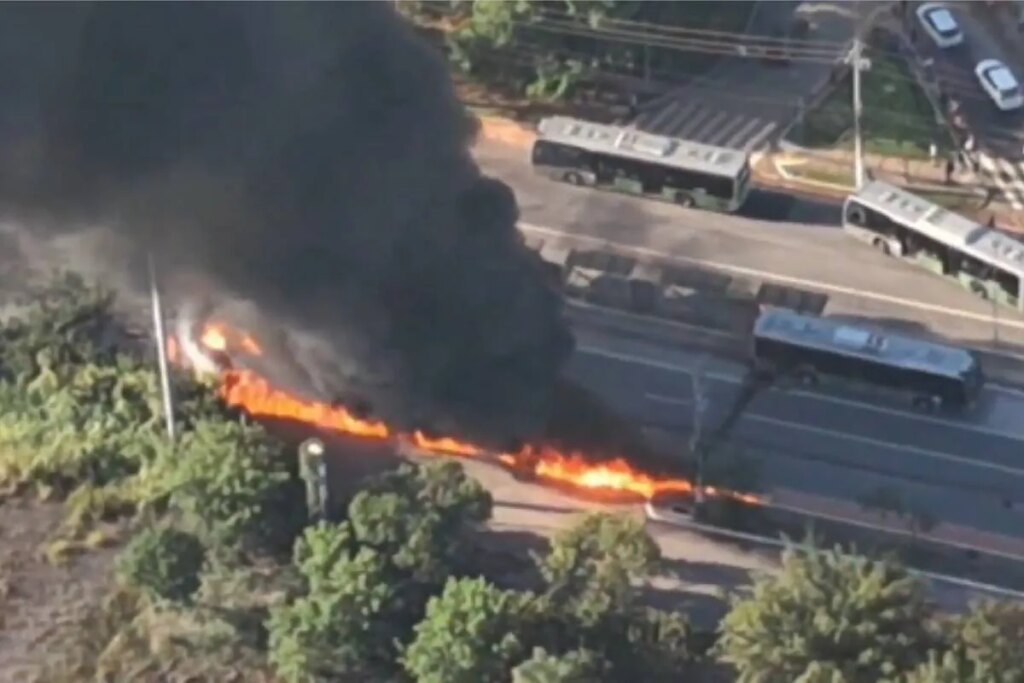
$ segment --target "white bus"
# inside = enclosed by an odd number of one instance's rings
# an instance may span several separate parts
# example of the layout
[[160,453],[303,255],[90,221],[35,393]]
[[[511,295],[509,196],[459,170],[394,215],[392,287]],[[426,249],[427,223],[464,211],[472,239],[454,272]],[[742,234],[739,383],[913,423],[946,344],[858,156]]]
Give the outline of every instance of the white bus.
[[1024,281],[1024,243],[1005,234],[970,220],[927,200],[882,181],[871,181],[845,200],[842,225],[848,233],[875,246],[882,253],[910,261],[957,282],[978,296],[1020,310],[1024,310],[1024,299],[1021,288]]
[[971,351],[859,325],[855,326],[836,320],[804,315],[785,309],[769,308],[762,312],[754,327],[752,355],[755,369],[770,375],[793,375],[803,384],[814,385],[823,377],[894,391],[908,396],[913,407],[928,412],[940,409],[959,410],[974,404],[984,383],[984,376],[979,360]]
[[748,195],[751,175],[748,152],[646,133],[629,128],[595,123],[562,116],[554,116],[541,120],[532,152],[532,164],[537,171],[556,180],[661,199],[685,206],[727,212],[737,211]]

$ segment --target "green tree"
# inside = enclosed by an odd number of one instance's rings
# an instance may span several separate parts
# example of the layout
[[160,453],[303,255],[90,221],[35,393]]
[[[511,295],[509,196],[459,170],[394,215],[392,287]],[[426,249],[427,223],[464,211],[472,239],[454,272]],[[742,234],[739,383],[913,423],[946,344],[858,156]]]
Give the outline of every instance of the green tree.
[[420,683],[496,683],[508,681],[514,663],[522,660],[528,651],[525,641],[529,636],[531,594],[500,590],[482,578],[472,579],[449,579],[441,595],[430,599],[423,621],[415,627],[416,634],[403,655],[403,663],[407,671]]
[[514,668],[512,672],[513,683],[601,683],[608,680],[607,675],[608,664],[599,653],[584,649],[576,649],[560,655],[549,654],[542,647],[534,648],[532,656]]
[[188,520],[219,545],[234,549],[277,550],[290,547],[305,518],[301,486],[292,469],[294,458],[260,428],[235,421],[203,420],[196,425],[194,430],[184,435],[176,452],[171,475],[171,502],[183,512]]
[[377,478],[353,498],[348,509],[348,517],[353,536],[361,547],[369,547],[388,557],[396,569],[407,573],[419,583],[440,585],[446,578],[466,562],[470,530],[490,518],[492,506],[491,495],[475,480],[466,476],[460,464],[450,461],[439,461],[416,467],[405,464],[396,471]]
[[491,497],[477,482],[465,476],[460,464],[452,462],[438,462],[419,467],[406,465],[371,482],[349,504],[347,521],[337,525],[322,524],[308,529],[296,545],[295,564],[308,585],[307,593],[289,606],[276,611],[270,622],[272,660],[280,674],[292,683],[314,679],[318,676],[360,675],[372,680],[387,680],[396,673],[396,661],[425,612],[428,600],[471,554],[466,543],[470,529],[486,520],[491,510]]
[[934,652],[929,655],[929,659],[920,665],[906,677],[905,683],[993,683],[999,679],[980,677],[976,676],[970,666],[962,656],[957,653],[951,651],[945,653],[941,656]]
[[200,586],[199,574],[205,559],[205,551],[199,539],[189,533],[168,527],[146,529],[133,538],[118,559],[118,573],[126,583],[147,593],[153,598],[181,602],[191,599]]
[[630,516],[596,513],[584,517],[579,523],[555,535],[549,553],[539,561],[539,568],[548,586],[548,594],[555,605],[571,613],[584,625],[592,625],[599,622],[605,615],[626,610],[633,600],[633,582],[649,577],[658,567],[660,560],[660,548],[646,532],[642,520]]
[[831,667],[830,676],[840,675],[850,683],[873,683],[907,673],[926,657],[934,638],[927,627],[932,611],[925,599],[923,585],[898,564],[844,554],[838,549],[830,551],[789,549],[784,553],[781,573],[757,578],[751,596],[736,598],[722,625],[718,647],[721,660],[737,668],[739,683],[752,683],[770,680],[799,681],[814,665]]
[[[316,576],[324,566],[325,557],[308,557],[304,568],[317,572],[306,577],[316,588],[289,605],[273,610],[268,622],[270,662],[281,677],[290,683],[303,683],[327,680],[385,680],[395,667],[397,654],[395,642],[412,628],[402,622],[398,615],[402,610],[400,588],[393,583],[386,558],[371,549],[362,548],[353,556],[343,556],[327,571]],[[322,552],[338,545],[332,541],[318,548]],[[330,531],[320,531],[321,540]]]
[[999,683],[1024,683],[1024,607],[1016,603],[985,602],[975,606],[969,614],[960,619],[955,640],[962,648],[977,680],[993,681]]

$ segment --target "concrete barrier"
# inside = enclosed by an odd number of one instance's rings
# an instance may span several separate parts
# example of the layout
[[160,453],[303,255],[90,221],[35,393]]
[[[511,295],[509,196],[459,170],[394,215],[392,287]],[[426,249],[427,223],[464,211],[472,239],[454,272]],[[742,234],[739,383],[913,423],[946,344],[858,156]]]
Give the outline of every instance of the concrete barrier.
[[523,149],[531,148],[537,136],[535,131],[527,125],[506,118],[489,115],[482,115],[478,117],[480,124],[480,137],[485,140],[504,144]]

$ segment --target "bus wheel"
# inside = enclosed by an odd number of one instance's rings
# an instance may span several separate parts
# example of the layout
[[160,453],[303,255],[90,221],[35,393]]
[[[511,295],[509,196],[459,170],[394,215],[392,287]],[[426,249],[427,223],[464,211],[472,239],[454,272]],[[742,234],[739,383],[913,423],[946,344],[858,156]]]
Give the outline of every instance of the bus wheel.
[[675,203],[680,206],[686,208],[692,208],[695,203],[693,197],[688,194],[684,193],[677,193],[675,200]]
[[891,250],[889,245],[887,241],[881,238],[875,238],[872,243],[875,249],[877,249],[882,255],[889,256],[891,255]]
[[914,397],[912,401],[913,407],[917,410],[924,413],[932,413],[936,411],[939,402],[935,397],[931,396],[920,395]]
[[818,378],[814,372],[810,370],[800,370],[802,371],[797,371],[796,376],[797,381],[803,386],[810,387],[816,386],[818,382]]
[[584,185],[582,176],[578,173],[574,172],[569,172],[564,175],[564,179],[569,183],[576,186],[580,186]]

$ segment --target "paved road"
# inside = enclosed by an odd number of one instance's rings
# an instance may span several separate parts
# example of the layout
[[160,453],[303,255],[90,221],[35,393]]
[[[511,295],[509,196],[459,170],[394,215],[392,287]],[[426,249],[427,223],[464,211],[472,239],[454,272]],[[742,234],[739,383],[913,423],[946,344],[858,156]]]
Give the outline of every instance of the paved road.
[[[809,98],[827,82],[832,66],[824,62],[765,63],[760,58],[724,57],[710,73],[647,104],[632,123],[640,129],[707,143],[750,150],[763,148],[778,136],[799,111],[801,98]],[[837,3],[815,2],[797,2],[786,0],[779,2],[759,2],[747,34],[754,36],[770,36],[776,29],[788,29],[796,15],[805,16],[813,27],[806,40],[835,42],[837,57],[841,51],[839,46],[853,34],[857,11]]]
[[[998,390],[986,391],[975,413],[960,417],[926,416],[913,413],[896,397],[859,393],[833,386],[819,391],[770,390],[759,395],[739,422],[731,440],[743,447],[744,453],[761,461],[765,487],[811,493],[853,502],[884,485],[904,491],[907,501],[949,523],[1024,539],[1024,423],[1018,417],[1024,413],[1024,395]],[[690,351],[627,340],[576,328],[579,349],[568,366],[568,374],[605,399],[610,407],[625,418],[672,432],[688,433],[692,426],[693,399],[689,374],[702,358]],[[742,368],[728,362],[707,359],[706,390],[711,405],[705,424],[717,425],[738,391]]]
[[769,193],[753,198],[743,215],[721,215],[681,208],[657,202],[568,186],[534,175],[521,151],[494,144],[480,143],[474,153],[485,171],[507,182],[517,193],[523,224],[533,225],[532,234],[551,239],[562,235],[581,246],[621,245],[641,255],[657,255],[717,269],[735,276],[781,281],[795,287],[819,291],[830,295],[823,314],[866,319],[906,331],[931,334],[982,348],[1012,354],[1024,354],[1024,316],[980,302],[958,286],[917,268],[881,256],[846,236],[838,227],[839,210],[834,205],[804,201]]
[[1024,79],[1024,48],[1009,46],[998,35],[999,29],[993,25],[993,11],[981,3],[947,3],[965,34],[965,44],[951,49],[939,49],[929,37],[919,30],[918,44],[926,56],[934,60],[934,71],[944,86],[944,91],[958,103],[969,129],[975,137],[983,178],[999,187],[1015,210],[1024,210],[1024,110],[1009,112],[1000,111],[981,87],[974,73],[975,66],[984,59],[998,59],[1008,65],[1019,79]]
[[[650,582],[659,599],[656,603],[665,608],[686,609],[700,625],[713,625],[727,607],[719,596],[721,590],[732,590],[749,583],[751,572],[774,570],[777,566],[777,552],[741,549],[735,544],[714,540],[699,533],[648,521],[648,530],[660,545],[667,572]],[[479,462],[463,460],[468,473],[482,482],[494,497],[494,512],[489,526],[496,531],[512,534],[529,534],[547,537],[572,523],[581,513],[595,509],[609,509],[641,513],[637,507],[629,506],[613,508],[579,500],[555,491],[516,480],[504,471]],[[933,582],[933,596],[946,609],[963,610],[972,602],[986,596],[981,591]]]

